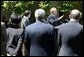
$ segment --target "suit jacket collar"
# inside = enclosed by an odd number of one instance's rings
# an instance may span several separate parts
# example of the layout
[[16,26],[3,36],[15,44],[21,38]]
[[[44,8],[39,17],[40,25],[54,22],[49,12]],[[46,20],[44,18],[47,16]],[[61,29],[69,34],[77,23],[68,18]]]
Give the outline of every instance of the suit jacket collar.
[[46,21],[42,19],[43,20],[37,19],[36,18],[36,22],[42,23],[46,23]]
[[29,19],[25,16],[23,17],[27,20]]
[[70,22],[79,23],[79,21],[74,19],[70,19],[69,23]]
[[10,23],[9,27],[14,28],[19,28],[19,25],[11,24]]
[[59,17],[56,15],[51,14],[51,16],[53,16],[57,18]]

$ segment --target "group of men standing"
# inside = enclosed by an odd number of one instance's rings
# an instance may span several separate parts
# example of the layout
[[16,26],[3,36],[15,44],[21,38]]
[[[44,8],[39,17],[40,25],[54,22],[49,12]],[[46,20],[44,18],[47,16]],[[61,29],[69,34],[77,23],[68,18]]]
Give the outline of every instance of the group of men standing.
[[[63,15],[60,17],[57,16],[57,9],[55,8],[51,8],[50,11],[51,14],[49,15],[47,19],[47,23],[44,22],[45,18],[44,19],[45,15],[45,11],[42,9],[38,9],[36,10],[34,15],[35,15],[36,22],[35,22],[31,24],[31,21],[30,23],[29,19],[31,15],[31,11],[27,10],[26,10],[22,19],[21,21],[21,17],[20,15],[16,14],[15,13],[11,15],[10,20],[11,18],[10,25],[11,26],[6,29],[7,35],[7,37],[2,37],[7,39],[6,42],[7,42],[6,45],[6,52],[7,56],[82,56],[83,54],[83,27],[79,22],[81,14],[79,10],[75,9],[71,11],[69,16],[70,20],[69,22],[65,23],[61,23],[60,19],[62,19],[64,15]],[[20,29],[19,24],[21,22],[21,27]],[[2,32],[0,33],[4,34]],[[2,31],[2,29],[0,30]],[[2,26],[2,23],[1,24]]]

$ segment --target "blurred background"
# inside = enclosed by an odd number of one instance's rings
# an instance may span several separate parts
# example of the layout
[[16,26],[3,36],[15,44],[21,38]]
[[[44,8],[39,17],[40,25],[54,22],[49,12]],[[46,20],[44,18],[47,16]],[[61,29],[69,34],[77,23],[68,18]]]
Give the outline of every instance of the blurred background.
[[80,21],[80,22],[83,26],[83,1],[1,1],[1,21],[5,22],[7,25],[7,23],[9,20],[10,16],[13,11],[19,13],[22,17],[23,15],[25,10],[29,10],[33,12],[32,13],[30,20],[32,23],[36,21],[35,20],[34,14],[35,10],[39,8],[43,8],[46,12],[45,21],[46,19],[50,13],[49,11],[51,7],[56,7],[58,11],[58,16],[64,15],[63,20],[62,18],[62,22],[65,18],[66,19],[68,20],[69,18],[69,14],[72,9],[77,9],[81,11],[82,13],[82,17]]

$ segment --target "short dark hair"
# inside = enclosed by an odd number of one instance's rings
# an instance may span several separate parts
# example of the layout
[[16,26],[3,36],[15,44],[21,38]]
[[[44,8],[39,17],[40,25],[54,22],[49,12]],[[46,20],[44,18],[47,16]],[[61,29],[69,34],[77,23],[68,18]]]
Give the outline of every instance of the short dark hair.
[[31,12],[30,10],[29,10],[25,10],[24,15],[27,16],[32,13]]
[[21,20],[21,16],[16,14],[12,14],[10,17],[11,21],[11,23],[19,24]]

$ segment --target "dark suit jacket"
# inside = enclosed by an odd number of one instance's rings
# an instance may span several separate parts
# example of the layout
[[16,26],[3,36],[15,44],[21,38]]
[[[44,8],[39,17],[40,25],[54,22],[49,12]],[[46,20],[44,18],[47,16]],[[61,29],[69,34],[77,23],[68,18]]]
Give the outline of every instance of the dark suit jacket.
[[57,26],[61,24],[62,23],[58,20],[58,16],[49,15],[47,19],[48,23],[54,26]]
[[1,55],[6,56],[7,51],[6,53],[6,45],[8,36],[7,38],[7,36],[5,23],[1,22]]
[[[47,24],[40,21],[39,21],[38,20],[34,23],[26,27],[26,29],[25,29],[25,45],[27,49],[27,52],[29,52],[30,53],[30,56],[49,56],[49,55],[52,56],[53,53],[54,53],[55,50],[55,44],[56,44],[55,38],[56,39],[54,35],[54,30],[53,30],[53,26],[49,24]],[[56,34],[55,34],[56,35]],[[27,54],[28,54],[28,53]]]
[[31,23],[29,19],[25,16],[24,15],[21,21],[21,28],[23,29],[28,25]]
[[10,25],[12,26],[6,29],[8,37],[7,45],[6,49],[7,48],[8,53],[12,56],[12,55],[21,56],[22,55],[21,52],[22,54],[21,49],[22,41],[22,37],[20,37],[23,32],[24,31],[16,26],[18,25]]
[[57,27],[59,31],[60,47],[61,46],[59,54],[59,56],[82,56],[83,54],[83,26],[78,23],[80,22],[72,21],[67,22],[69,23],[63,24]]
[[25,27],[26,27],[31,24],[30,23],[27,19],[23,25],[23,29],[25,29]]

